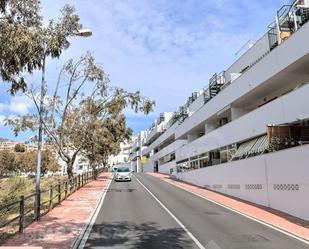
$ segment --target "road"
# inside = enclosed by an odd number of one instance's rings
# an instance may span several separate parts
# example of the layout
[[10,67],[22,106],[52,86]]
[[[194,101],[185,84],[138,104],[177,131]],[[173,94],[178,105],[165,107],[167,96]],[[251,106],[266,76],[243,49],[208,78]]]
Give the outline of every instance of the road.
[[171,248],[175,249],[179,248],[234,249],[302,249],[309,248],[309,246],[297,240],[277,231],[208,201],[152,176],[145,174],[136,174],[131,182],[112,182],[106,195],[102,206],[92,228],[84,248],[130,248],[134,249]]

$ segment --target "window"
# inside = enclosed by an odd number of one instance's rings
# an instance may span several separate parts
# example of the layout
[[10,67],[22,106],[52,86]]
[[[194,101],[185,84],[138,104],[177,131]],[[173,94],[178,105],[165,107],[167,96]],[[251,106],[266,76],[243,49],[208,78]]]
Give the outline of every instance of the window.
[[209,162],[208,158],[202,158],[204,159],[200,159],[200,168],[202,168],[207,167]]
[[117,169],[117,172],[130,172],[130,169],[127,167],[121,167]]
[[199,167],[199,161],[197,160],[193,161],[191,161],[190,164],[190,169],[198,169]]

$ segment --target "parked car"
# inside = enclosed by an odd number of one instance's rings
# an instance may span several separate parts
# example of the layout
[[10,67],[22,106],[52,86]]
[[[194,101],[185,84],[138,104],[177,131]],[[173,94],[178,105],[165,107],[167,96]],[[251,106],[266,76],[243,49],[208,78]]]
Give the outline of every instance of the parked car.
[[117,170],[117,171],[114,176],[114,180],[117,181],[131,181],[131,176],[132,174],[129,168],[127,167],[119,167]]

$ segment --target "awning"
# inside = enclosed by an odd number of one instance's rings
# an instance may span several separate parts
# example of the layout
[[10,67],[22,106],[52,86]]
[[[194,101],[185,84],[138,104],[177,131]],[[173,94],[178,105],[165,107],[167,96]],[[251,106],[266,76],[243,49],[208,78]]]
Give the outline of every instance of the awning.
[[262,154],[264,152],[268,149],[268,139],[267,135],[263,135],[263,136],[250,140],[241,144],[240,145],[235,154],[233,157],[233,160],[238,159],[252,155]]
[[238,159],[248,155],[255,143],[257,139],[253,139],[241,144],[235,154],[233,158]]
[[258,138],[256,142],[252,148],[250,152],[250,154],[261,154],[267,150],[268,148],[268,139],[267,135],[265,135],[263,136]]

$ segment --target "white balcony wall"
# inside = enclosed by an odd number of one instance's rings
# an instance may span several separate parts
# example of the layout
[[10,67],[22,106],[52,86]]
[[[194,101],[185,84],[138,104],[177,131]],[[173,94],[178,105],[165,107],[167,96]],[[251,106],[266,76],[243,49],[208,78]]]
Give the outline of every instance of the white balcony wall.
[[154,172],[154,162],[152,158],[149,158],[146,163],[143,167],[143,172],[145,173],[150,172]]
[[170,174],[170,169],[173,169],[171,168],[175,169],[176,165],[176,161],[175,160],[161,165],[159,165],[159,169],[158,169],[160,173],[169,174]]
[[308,163],[309,145],[306,145],[260,156],[201,169],[177,174],[177,178],[204,187],[249,201],[276,209],[309,221],[309,170]]
[[261,57],[266,54],[270,50],[269,43],[268,34],[266,33],[262,38],[255,42],[253,46],[250,48],[235,61],[226,71],[225,75],[226,79],[226,83],[227,82],[231,80],[231,73],[238,73],[246,67],[252,64]]
[[175,141],[158,152],[157,153],[153,155],[154,160],[157,160],[163,157],[176,151],[176,149],[178,149],[180,148],[188,142],[185,140],[177,140]]
[[309,83],[300,88],[281,97],[237,119],[211,132],[176,150],[176,160],[178,161],[218,148],[253,137],[266,133],[266,128],[268,124],[280,124],[292,122],[301,119],[309,118],[309,109],[305,102],[309,95]]
[[154,128],[150,131],[145,140],[146,145],[148,143],[156,136],[160,133],[163,132],[164,127],[164,123],[160,123],[159,125],[156,124]]
[[206,122],[207,120],[225,107],[231,104],[245,95],[253,92],[257,94],[257,89],[261,90],[262,88],[271,90],[276,85],[279,89],[281,85],[291,82],[301,81],[303,82],[309,79],[308,71],[309,59],[309,22],[303,26],[303,27],[287,40],[273,50],[253,67],[247,71],[196,112],[182,123],[182,125],[177,128],[175,135],[176,139],[183,137],[188,133]]
[[189,113],[193,113],[197,111],[199,109],[204,105],[204,96],[202,93],[189,107]]
[[176,128],[179,126],[178,122],[177,122],[170,127],[159,137],[151,144],[142,152],[142,155],[146,155],[150,153],[153,149],[157,147],[164,142],[172,137],[174,137]]
[[151,142],[151,140],[155,139],[156,136],[160,135],[160,133],[164,132],[165,128],[166,128],[166,124],[168,123],[171,118],[173,114],[172,112],[165,112],[164,114],[163,112],[164,120],[164,121],[159,124],[158,125],[156,121],[155,127],[148,131],[145,137],[145,143],[147,143],[147,144]]

